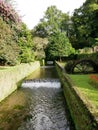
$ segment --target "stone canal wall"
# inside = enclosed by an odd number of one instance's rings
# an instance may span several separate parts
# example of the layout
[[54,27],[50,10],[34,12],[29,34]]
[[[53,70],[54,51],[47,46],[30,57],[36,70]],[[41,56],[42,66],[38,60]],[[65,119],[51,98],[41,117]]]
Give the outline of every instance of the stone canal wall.
[[31,73],[33,72],[40,67],[40,63],[37,61],[33,63],[22,64],[15,66],[7,68],[4,69],[4,68],[0,70],[0,101],[1,101],[9,95],[18,88],[19,84],[20,81],[26,77]]
[[57,63],[56,62],[56,67],[59,77],[61,81],[65,97],[67,105],[71,115],[73,121],[75,126],[76,130],[97,130],[98,128],[98,124],[95,119],[94,117],[87,108],[80,96],[75,89],[71,80],[66,73],[65,71],[64,73],[64,69]]

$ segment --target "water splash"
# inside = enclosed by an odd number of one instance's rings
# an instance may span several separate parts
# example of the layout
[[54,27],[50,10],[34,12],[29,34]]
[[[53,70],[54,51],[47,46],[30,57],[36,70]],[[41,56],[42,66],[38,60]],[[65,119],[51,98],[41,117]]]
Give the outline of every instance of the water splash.
[[34,79],[32,80],[26,80],[22,83],[22,87],[29,88],[27,87],[32,88],[37,88],[41,87],[54,88],[60,88],[61,87],[61,83],[60,83],[59,79]]

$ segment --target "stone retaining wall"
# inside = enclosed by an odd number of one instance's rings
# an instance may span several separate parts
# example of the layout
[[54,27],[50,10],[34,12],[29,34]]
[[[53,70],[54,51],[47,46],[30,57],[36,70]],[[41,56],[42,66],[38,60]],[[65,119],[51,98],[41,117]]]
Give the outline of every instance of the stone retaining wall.
[[84,103],[81,99],[79,95],[77,93],[72,83],[71,84],[71,80],[58,63],[56,63],[56,68],[62,84],[63,88],[66,101],[71,115],[73,121],[75,125],[76,130],[97,130],[98,128],[98,124],[91,113],[90,112],[87,108]]
[[8,68],[9,69],[0,70],[0,101],[1,101],[9,95],[14,91],[16,90],[18,86],[17,84],[23,79],[31,73],[40,67],[40,63],[36,61],[37,62],[32,63],[22,64]]

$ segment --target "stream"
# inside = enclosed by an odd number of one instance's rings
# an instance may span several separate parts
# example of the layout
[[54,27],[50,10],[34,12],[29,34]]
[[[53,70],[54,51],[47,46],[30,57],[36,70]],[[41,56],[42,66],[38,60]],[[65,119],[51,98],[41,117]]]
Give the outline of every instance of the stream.
[[49,67],[48,66],[46,67],[42,67],[38,70],[34,72],[24,80],[20,88],[11,94],[10,96],[0,103],[0,130],[74,130],[74,129],[70,121],[66,107],[65,99],[63,93],[63,89],[62,91],[60,80],[59,82],[58,76],[54,67],[53,66]]

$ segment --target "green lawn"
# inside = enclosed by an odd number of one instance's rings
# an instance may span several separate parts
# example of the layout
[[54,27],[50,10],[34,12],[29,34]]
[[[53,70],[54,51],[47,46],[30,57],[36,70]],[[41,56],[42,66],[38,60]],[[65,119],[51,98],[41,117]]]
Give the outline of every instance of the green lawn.
[[[92,107],[93,111],[96,111],[97,116],[98,114],[98,88],[96,88],[92,85],[90,83],[90,77],[89,79],[90,75],[88,74],[84,75],[80,74],[82,75],[76,75],[70,74],[69,76],[72,80],[75,86],[79,91],[82,95],[83,98],[84,96],[84,100],[86,98],[91,104],[93,108]],[[98,74],[97,75],[98,77]]]

